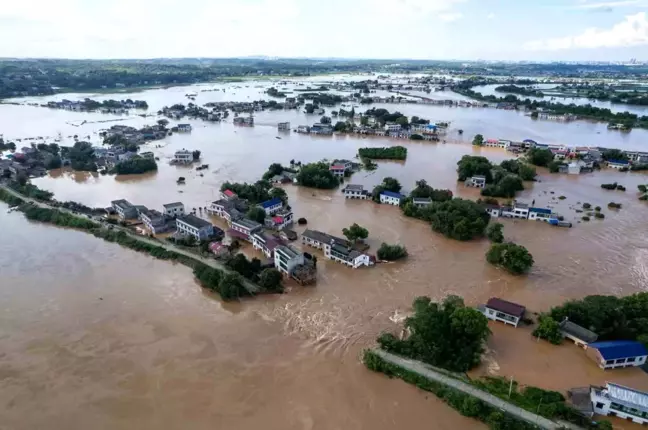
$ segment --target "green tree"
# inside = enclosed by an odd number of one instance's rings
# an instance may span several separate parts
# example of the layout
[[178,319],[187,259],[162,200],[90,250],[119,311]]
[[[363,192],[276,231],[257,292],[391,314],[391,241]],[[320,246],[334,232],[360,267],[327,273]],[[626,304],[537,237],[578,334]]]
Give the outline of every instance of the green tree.
[[259,280],[258,284],[266,291],[275,292],[283,292],[282,277],[281,273],[277,269],[273,268],[269,268],[262,271],[259,276]]
[[456,371],[464,372],[478,365],[480,362],[486,340],[490,334],[486,317],[476,309],[465,306],[462,298],[455,296],[449,296],[441,303],[436,303],[425,297],[418,297],[413,304],[414,314],[406,320],[405,325],[411,333],[407,339],[400,340],[391,334],[383,334],[378,338],[378,342],[382,348],[388,351],[423,361],[430,364]]
[[343,132],[347,131],[348,126],[346,122],[341,121],[337,121],[335,125],[334,126],[334,131],[337,132]]
[[390,245],[386,243],[382,243],[378,251],[377,250],[377,255],[380,260],[391,261],[399,260],[408,256],[407,248],[399,245]]
[[363,240],[367,238],[369,233],[367,229],[362,227],[356,223],[354,223],[348,228],[343,228],[342,232],[345,237],[350,241],[356,241]]
[[320,123],[323,124],[331,124],[332,121],[330,117],[326,116],[322,116],[320,119]]
[[460,181],[464,181],[470,177],[480,175],[485,176],[487,183],[491,183],[493,179],[491,171],[494,167],[486,157],[464,155],[457,164],[458,180]]
[[247,211],[246,215],[247,217],[248,218],[259,223],[263,224],[266,216],[266,213],[264,209],[259,207],[252,207]]
[[486,231],[486,235],[491,242],[497,243],[501,243],[504,241],[503,228],[503,224],[499,223],[493,223],[488,226]]
[[435,189],[428,185],[425,180],[422,179],[416,182],[416,186],[410,194],[410,198],[430,198],[432,201],[439,202],[451,200],[454,194],[449,190]]
[[552,343],[557,345],[562,343],[563,337],[560,328],[559,323],[552,318],[548,315],[541,315],[539,319],[539,323],[537,328],[533,331],[532,335],[535,337],[544,339]]
[[218,289],[221,296],[224,300],[232,300],[237,299],[248,294],[243,284],[243,281],[240,275],[236,273],[226,273],[220,280]]
[[483,188],[480,195],[494,197],[502,197],[509,198],[514,197],[517,191],[524,190],[524,186],[520,176],[513,174],[507,174],[496,182],[495,184],[490,184]]
[[396,192],[400,192],[400,191],[402,187],[398,180],[392,177],[387,177],[383,179],[382,185],[386,191]]
[[282,188],[274,187],[269,191],[269,195],[270,199],[277,198],[281,199],[284,204],[286,204],[288,200],[288,197],[286,191]]
[[527,158],[530,163],[537,166],[546,167],[554,160],[554,156],[551,150],[547,149],[531,148],[527,154]]
[[490,219],[490,215],[485,210],[482,206],[472,201],[457,198],[450,200],[433,204],[421,209],[418,215],[421,219],[430,221],[433,230],[446,236],[453,239],[464,241],[482,237]]
[[473,137],[472,145],[477,146],[483,146],[484,137],[480,134],[476,134],[474,138]]
[[369,117],[367,116],[362,116],[360,119],[360,124],[363,126],[368,126],[369,122]]
[[602,155],[603,159],[607,161],[610,160],[615,160],[624,161],[628,160],[628,158],[625,152],[621,150],[617,149],[609,149],[604,151],[603,151]]
[[550,173],[558,173],[563,163],[559,161],[555,160],[557,161],[551,161],[548,166]]
[[339,185],[339,180],[329,169],[329,165],[326,163],[321,162],[317,163],[306,164],[302,167],[297,175],[297,179],[299,184],[304,186],[322,189],[332,189]]
[[511,243],[493,243],[488,251],[487,250],[486,258],[488,262],[494,265],[502,267],[513,274],[518,275],[528,272],[534,263],[534,260],[532,256],[525,247]]
[[151,171],[157,171],[157,164],[154,159],[147,158],[143,158],[139,156],[135,156],[130,159],[117,163],[112,170],[112,173],[121,174],[140,174]]

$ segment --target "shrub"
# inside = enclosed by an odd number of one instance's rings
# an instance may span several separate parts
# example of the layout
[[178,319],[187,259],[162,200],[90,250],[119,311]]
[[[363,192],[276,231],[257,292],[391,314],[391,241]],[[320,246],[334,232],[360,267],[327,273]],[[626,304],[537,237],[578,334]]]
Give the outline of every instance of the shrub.
[[596,212],[600,212],[601,211],[601,207],[600,206],[596,206],[595,209]]
[[399,260],[408,256],[408,253],[405,247],[398,245],[389,245],[386,243],[382,243],[377,253],[378,258],[382,260],[391,261]]
[[559,345],[558,344],[562,343],[563,337],[560,328],[559,323],[554,320],[554,319],[547,315],[541,315],[539,319],[539,324],[537,328],[533,331],[532,336],[540,338],[547,340],[553,344]]
[[588,216],[582,216],[582,218],[581,219],[586,222],[589,221],[590,221],[590,217]]
[[493,243],[488,251],[487,250],[486,258],[488,262],[494,265],[502,267],[512,274],[519,275],[528,272],[534,263],[534,260],[532,256],[525,247],[511,243]]
[[594,215],[594,217],[598,219],[602,219],[606,217],[605,216],[603,213],[597,212]]
[[300,218],[299,218],[297,222],[298,222],[299,225],[306,225],[307,223],[307,219],[302,217]]
[[619,209],[623,206],[619,203],[611,202],[609,203],[608,204],[608,208]]
[[583,206],[582,204],[583,209],[589,209],[591,208],[591,204],[589,203],[583,203]]
[[501,243],[504,241],[503,228],[503,224],[499,223],[494,223],[489,225],[486,231],[486,235],[491,242],[497,243]]

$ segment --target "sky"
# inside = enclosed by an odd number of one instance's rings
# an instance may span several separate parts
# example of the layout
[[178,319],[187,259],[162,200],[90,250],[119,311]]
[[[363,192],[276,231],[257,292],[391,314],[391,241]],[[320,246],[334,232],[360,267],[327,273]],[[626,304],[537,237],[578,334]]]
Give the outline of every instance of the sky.
[[627,61],[634,58],[648,62],[648,0],[273,0],[0,0],[0,57],[96,58],[243,57],[247,56],[417,59],[579,61]]

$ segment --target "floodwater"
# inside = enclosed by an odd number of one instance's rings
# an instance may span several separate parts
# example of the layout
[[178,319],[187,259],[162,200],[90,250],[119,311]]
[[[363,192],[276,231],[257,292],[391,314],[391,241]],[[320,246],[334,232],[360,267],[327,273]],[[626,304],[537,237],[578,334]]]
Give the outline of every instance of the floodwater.
[[[307,217],[308,227],[336,234],[355,221],[369,229],[371,252],[383,242],[404,244],[411,254],[407,261],[354,270],[320,258],[317,287],[307,288],[291,285],[287,294],[228,304],[200,291],[187,268],[155,260],[77,232],[29,223],[18,214],[0,213],[3,235],[0,244],[1,300],[0,427],[17,428],[208,428],[259,428],[296,429],[427,428],[431,420],[437,429],[484,428],[480,423],[466,419],[432,397],[402,383],[365,371],[357,357],[383,330],[397,330],[414,297],[425,295],[439,300],[449,294],[462,295],[468,305],[478,305],[494,295],[526,305],[533,312],[541,312],[568,299],[594,294],[624,295],[646,290],[648,283],[648,213],[645,203],[637,201],[636,185],[648,182],[646,174],[603,171],[577,177],[540,172],[539,181],[529,185],[519,198],[551,206],[574,223],[573,229],[560,229],[536,222],[503,220],[505,237],[529,248],[536,264],[528,277],[511,276],[485,263],[486,241],[459,243],[434,234],[425,223],[402,217],[398,208],[345,200],[337,190],[327,191],[285,186],[296,217]],[[287,120],[294,125],[317,121],[298,112],[259,112],[253,129],[191,121],[195,130],[146,145],[160,157],[158,173],[126,178],[59,171],[33,182],[64,200],[76,200],[91,206],[105,206],[118,197],[159,209],[163,203],[180,200],[189,208],[201,208],[218,198],[218,189],[225,180],[255,181],[271,163],[354,157],[358,147],[397,144],[396,140],[352,137],[313,137],[275,131],[276,122]],[[610,381],[648,390],[648,375],[637,369],[601,372],[573,345],[552,346],[532,338],[529,330],[493,325],[484,364],[473,374],[492,374],[560,391]],[[418,178],[467,198],[477,198],[479,193],[456,182],[455,163],[465,154],[482,154],[497,162],[510,157],[504,150],[459,144],[405,142],[409,151],[407,162],[379,162],[378,171],[355,173],[350,182],[372,186],[387,176],[397,177],[408,191]],[[63,120],[112,118],[108,116],[64,112],[21,106],[0,106],[19,115],[13,123],[0,114],[6,136],[15,136],[21,120],[33,115],[33,130],[45,135],[65,126]],[[503,111],[446,109],[403,104],[400,111],[442,121],[457,111],[509,116],[497,126],[515,128],[517,114]],[[200,149],[208,171],[167,165],[174,152],[180,148]],[[585,202],[603,207],[606,219],[580,223],[575,209]],[[601,190],[600,184],[617,181],[627,187],[627,192]],[[174,88],[166,105],[181,101],[188,88]],[[610,200],[624,204],[620,211],[607,210]],[[81,127],[88,135],[103,125],[87,124]],[[186,186],[176,186],[177,176],[186,176]],[[556,130],[573,125],[550,124],[546,128]],[[235,91],[262,92],[252,86]],[[470,130],[454,119],[452,127]],[[147,98],[148,90],[131,98]]]
[[[530,100],[545,101],[567,104],[584,105],[589,104],[595,107],[610,109],[613,113],[624,112],[628,112],[636,114],[640,116],[648,115],[648,106],[636,105],[631,105],[620,103],[613,103],[609,101],[591,100],[584,97],[575,97],[553,96],[550,92],[543,97],[530,97],[512,93],[495,91],[495,88],[503,84],[490,84],[488,85],[477,86],[472,89],[485,95],[493,95],[501,97],[511,94],[523,99],[529,98]],[[538,84],[533,87],[543,91],[556,89],[558,85],[552,84]]]

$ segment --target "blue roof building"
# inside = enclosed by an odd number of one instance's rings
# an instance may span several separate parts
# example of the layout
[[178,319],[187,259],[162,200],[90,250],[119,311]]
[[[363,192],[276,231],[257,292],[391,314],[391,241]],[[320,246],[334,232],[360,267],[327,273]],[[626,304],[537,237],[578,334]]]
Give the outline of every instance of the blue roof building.
[[642,343],[635,341],[622,340],[620,341],[605,341],[592,343],[587,345],[588,355],[597,362],[602,369],[608,369],[622,367],[632,367],[644,365],[648,356],[648,351]]
[[617,168],[627,167],[630,165],[629,161],[625,160],[607,160],[608,167]]
[[382,191],[380,194],[380,202],[397,206],[401,204],[401,200],[405,197],[399,193],[395,192],[387,191]]
[[266,201],[263,202],[259,204],[260,207],[265,210],[266,213],[270,215],[273,214],[279,210],[283,207],[283,203],[281,199],[279,198],[273,198],[273,199]]

